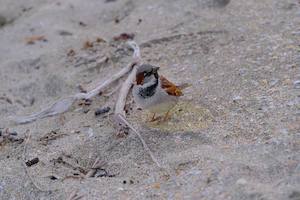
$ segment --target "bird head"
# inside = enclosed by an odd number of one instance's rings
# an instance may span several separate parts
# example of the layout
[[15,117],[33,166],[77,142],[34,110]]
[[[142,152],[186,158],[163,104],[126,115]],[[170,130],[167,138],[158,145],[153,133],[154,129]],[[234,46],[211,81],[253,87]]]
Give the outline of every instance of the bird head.
[[144,64],[140,66],[139,66],[137,70],[136,77],[136,84],[139,85],[143,85],[145,83],[155,80],[157,80],[159,77],[158,73],[159,67],[148,64]]

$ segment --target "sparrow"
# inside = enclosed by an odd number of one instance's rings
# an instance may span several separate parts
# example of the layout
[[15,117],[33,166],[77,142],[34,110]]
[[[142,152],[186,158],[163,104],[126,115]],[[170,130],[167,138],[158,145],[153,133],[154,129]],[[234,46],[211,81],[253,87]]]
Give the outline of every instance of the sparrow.
[[160,114],[165,113],[164,120],[168,119],[169,111],[177,104],[179,97],[183,95],[181,88],[177,86],[168,80],[164,77],[158,74],[159,67],[148,64],[142,64],[137,68],[136,75],[136,80],[132,91],[134,100],[139,108],[148,110],[153,113],[152,119],[150,121],[152,122],[157,120],[159,118],[155,118],[156,113]]

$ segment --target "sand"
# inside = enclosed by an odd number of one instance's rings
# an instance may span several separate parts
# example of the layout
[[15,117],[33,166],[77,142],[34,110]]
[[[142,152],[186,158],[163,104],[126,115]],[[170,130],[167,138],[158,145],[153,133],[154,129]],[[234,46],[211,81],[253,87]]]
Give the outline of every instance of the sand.
[[[0,199],[6,200],[65,199],[75,190],[86,199],[222,199],[247,200],[300,199],[300,46],[300,2],[295,0],[263,0],[259,1],[237,0],[158,0],[152,1],[134,0],[66,0],[62,1],[30,0],[25,1],[9,0],[0,0],[0,127],[3,132],[16,132],[15,139],[0,140]],[[169,171],[157,168],[134,133],[123,136],[117,135],[112,123],[113,109],[118,93],[114,93],[110,96],[98,96],[92,99],[91,105],[74,104],[67,113],[23,125],[17,125],[11,122],[10,117],[33,113],[61,98],[77,93],[80,85],[86,88],[91,88],[126,66],[131,59],[132,52],[127,49],[122,41],[114,41],[114,37],[123,33],[134,34],[134,40],[140,45],[143,59],[147,62],[162,67],[159,72],[177,84],[190,83],[170,121],[160,125],[146,123],[146,113],[137,109],[132,99],[128,99],[128,119],[139,130],[155,156]],[[105,164],[93,178],[77,178],[89,169],[98,156]],[[98,109],[107,106],[111,107],[110,112],[97,116],[93,113]],[[40,162],[28,167],[23,162],[38,157]],[[105,55],[109,58],[107,62],[100,62]],[[122,84],[123,79],[113,86]],[[105,93],[113,91],[113,87]]]

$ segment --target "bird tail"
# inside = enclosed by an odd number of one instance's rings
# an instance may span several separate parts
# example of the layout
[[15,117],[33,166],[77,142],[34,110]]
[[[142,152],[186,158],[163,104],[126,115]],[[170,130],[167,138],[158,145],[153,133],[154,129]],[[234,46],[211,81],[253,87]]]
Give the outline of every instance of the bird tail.
[[184,83],[177,86],[180,90],[183,90],[187,88],[192,86],[193,85],[188,83]]

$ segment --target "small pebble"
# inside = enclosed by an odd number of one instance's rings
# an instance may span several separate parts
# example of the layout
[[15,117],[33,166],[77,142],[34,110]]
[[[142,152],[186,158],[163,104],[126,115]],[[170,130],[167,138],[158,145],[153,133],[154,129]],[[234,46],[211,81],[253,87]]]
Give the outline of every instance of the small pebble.
[[57,180],[58,178],[52,175],[49,177],[51,180]]
[[85,114],[89,112],[91,110],[89,109],[83,109],[83,113],[85,113]]
[[142,19],[138,19],[138,23],[139,25],[142,21]]
[[104,169],[98,169],[95,175],[95,177],[107,177],[108,176],[108,172]]
[[95,114],[96,116],[109,112],[111,108],[109,107],[102,107],[104,108],[100,108],[95,111]]
[[83,22],[81,20],[79,23],[80,26],[85,27],[88,25]]
[[58,32],[60,34],[58,35],[65,36],[72,36],[73,34],[71,32],[63,30],[62,30]]
[[33,159],[28,161],[25,163],[27,167],[30,167],[38,163],[39,162],[39,158],[37,157]]
[[270,86],[272,87],[276,85],[279,81],[279,79],[273,79],[272,81],[271,79]]
[[300,191],[291,191],[293,192],[289,195],[289,199],[295,200],[300,199]]
[[234,96],[232,100],[234,101],[232,102],[236,102],[242,99],[242,97],[238,96]]
[[247,181],[243,178],[239,179],[236,181],[236,184],[241,185],[246,185],[247,183]]
[[15,131],[9,133],[11,134],[9,135],[16,136],[19,134]]
[[0,27],[5,26],[3,25],[7,24],[7,20],[4,16],[0,15]]
[[247,71],[247,69],[243,68],[239,70],[239,75],[242,76],[246,75]]
[[87,131],[88,136],[89,138],[93,137],[94,133],[93,129],[89,127]]
[[3,192],[5,187],[5,183],[1,181],[0,184],[0,193],[2,193]]
[[293,85],[294,83],[294,88],[296,89],[300,89],[300,80],[298,80],[294,81]]

